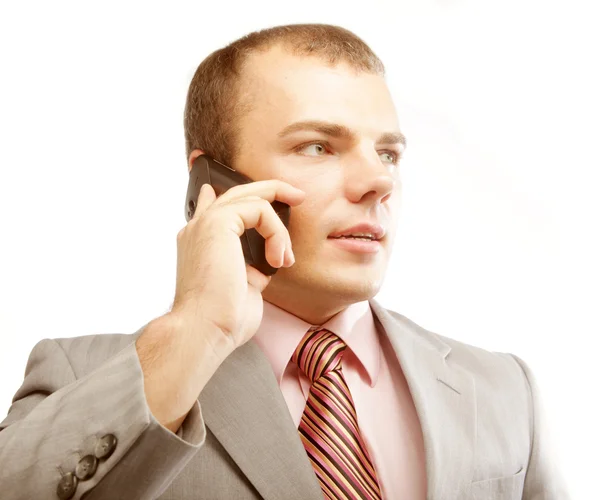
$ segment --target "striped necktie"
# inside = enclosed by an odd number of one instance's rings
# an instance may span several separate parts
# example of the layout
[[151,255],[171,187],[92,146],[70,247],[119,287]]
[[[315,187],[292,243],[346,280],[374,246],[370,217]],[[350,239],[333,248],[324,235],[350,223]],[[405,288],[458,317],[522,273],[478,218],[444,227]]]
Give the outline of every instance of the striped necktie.
[[326,499],[362,499],[369,500],[382,498],[375,471],[358,427],[356,413],[350,392],[342,373],[341,361],[346,345],[337,335],[325,329],[307,332],[294,353],[292,360],[312,383],[306,404],[298,430],[302,441],[317,476]]

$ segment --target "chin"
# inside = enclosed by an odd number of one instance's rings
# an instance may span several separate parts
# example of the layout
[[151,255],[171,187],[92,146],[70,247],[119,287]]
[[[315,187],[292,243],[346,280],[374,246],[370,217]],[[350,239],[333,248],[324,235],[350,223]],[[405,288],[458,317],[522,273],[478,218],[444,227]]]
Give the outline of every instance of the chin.
[[[370,269],[361,268],[357,266],[348,265],[344,270],[344,266],[326,266],[321,262],[318,266],[312,267],[310,271],[306,272],[299,268],[289,275],[289,278],[294,280],[299,285],[311,289],[323,291],[328,293],[345,297],[354,297],[361,301],[372,297],[378,293],[383,281],[383,274],[380,266],[375,266]],[[292,267],[287,271],[293,271]]]

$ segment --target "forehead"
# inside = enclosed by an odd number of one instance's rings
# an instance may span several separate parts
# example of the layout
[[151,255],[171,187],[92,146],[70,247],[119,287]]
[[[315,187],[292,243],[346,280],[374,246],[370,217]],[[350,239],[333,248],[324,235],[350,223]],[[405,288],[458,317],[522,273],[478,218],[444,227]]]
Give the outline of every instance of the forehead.
[[395,106],[384,78],[380,75],[356,71],[344,62],[332,66],[316,56],[294,56],[279,45],[266,51],[249,55],[242,74],[242,85],[243,99],[251,105],[242,125],[259,125],[262,130],[272,127],[281,129],[291,122],[301,120],[323,120],[343,124],[354,130],[375,134],[399,129]]

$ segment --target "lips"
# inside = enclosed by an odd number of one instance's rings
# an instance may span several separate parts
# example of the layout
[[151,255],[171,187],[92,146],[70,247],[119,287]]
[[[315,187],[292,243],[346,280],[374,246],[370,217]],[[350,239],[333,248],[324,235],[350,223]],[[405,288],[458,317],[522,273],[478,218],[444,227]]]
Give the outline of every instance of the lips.
[[362,240],[358,238],[345,238],[327,238],[331,240],[331,245],[350,253],[368,255],[366,254],[376,255],[383,247],[382,242],[377,240]]
[[361,222],[351,227],[337,231],[331,234],[330,234],[328,238],[337,238],[341,236],[351,236],[360,237],[359,234],[371,234],[374,240],[379,240],[384,237],[386,232],[383,226],[379,224],[366,221],[365,222]]
[[360,239],[372,241],[378,241],[377,239],[369,236],[351,235],[342,235],[344,236],[328,237],[331,239]]

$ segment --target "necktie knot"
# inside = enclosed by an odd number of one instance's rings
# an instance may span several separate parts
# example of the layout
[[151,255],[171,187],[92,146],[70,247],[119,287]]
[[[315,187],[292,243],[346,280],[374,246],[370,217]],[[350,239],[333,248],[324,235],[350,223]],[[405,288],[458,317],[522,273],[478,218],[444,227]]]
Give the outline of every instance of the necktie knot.
[[305,374],[312,383],[331,371],[341,368],[341,362],[343,353],[347,346],[338,336],[326,329],[319,329],[321,330],[308,331],[302,339],[292,357],[292,361],[296,363],[301,371]]

